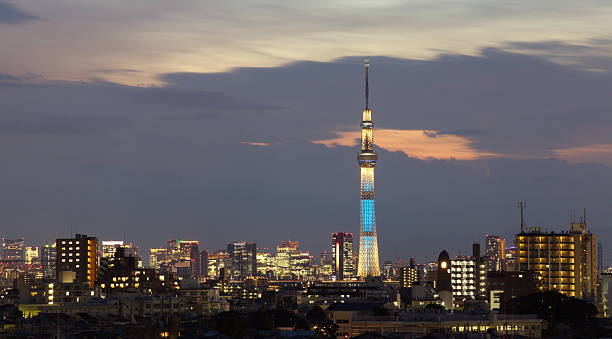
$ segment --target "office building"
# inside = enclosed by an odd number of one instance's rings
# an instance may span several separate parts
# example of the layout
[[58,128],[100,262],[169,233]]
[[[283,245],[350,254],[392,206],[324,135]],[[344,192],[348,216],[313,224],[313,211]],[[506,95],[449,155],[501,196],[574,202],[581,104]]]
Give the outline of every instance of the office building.
[[302,280],[311,277],[312,263],[312,257],[309,252],[299,251],[299,242],[289,240],[287,241],[283,241],[277,246],[276,263],[276,275],[278,279],[285,280]]
[[505,253],[505,258],[502,262],[502,270],[505,271],[517,271],[518,269],[517,261],[518,257],[518,252],[516,246],[511,246],[506,248]]
[[277,275],[275,274],[276,264],[276,256],[267,249],[256,252],[258,253],[256,254],[257,268],[257,275],[264,277],[273,278]]
[[55,242],[51,243],[44,244],[41,248],[41,255],[40,259],[44,274],[46,278],[56,277],[55,269],[56,261],[56,243]]
[[360,231],[358,273],[358,277],[380,276],[380,270],[378,252],[377,231],[376,226],[374,196],[375,192],[374,185],[374,171],[377,159],[377,155],[373,149],[373,134],[374,126],[372,118],[372,112],[369,106],[369,85],[368,78],[369,62],[365,61],[365,107],[362,113],[361,130],[361,151],[357,156],[360,169],[361,188],[360,193]]
[[209,258],[209,254],[207,250],[204,250],[200,251],[200,264],[199,262],[200,268],[200,272],[199,276],[203,278],[207,278],[208,277],[208,273],[209,267],[208,269]]
[[230,266],[231,272],[230,274],[233,279],[242,279],[250,276],[254,276],[257,272],[257,248],[256,243],[246,242],[232,242],[227,244],[227,250],[231,260],[231,264]]
[[223,273],[225,278],[229,279],[229,268],[231,265],[231,259],[228,253],[224,251],[217,251],[214,253],[208,253],[208,276],[214,279],[220,278]]
[[502,238],[496,235],[485,235],[485,256],[487,271],[501,271],[503,267],[503,262],[505,258],[505,239]]
[[0,255],[1,263],[5,268],[16,269],[20,266],[25,265],[25,243],[23,238],[15,239],[10,239],[2,238],[2,246]]
[[161,272],[168,273],[172,273],[182,277],[197,277],[201,272],[201,264],[197,256],[199,245],[199,241],[191,240],[186,240],[172,239],[167,241],[167,248],[154,248],[150,249],[149,262],[149,266],[156,269]]
[[121,248],[125,249],[124,253],[129,256],[138,257],[138,247],[131,243],[123,241],[113,240],[108,241],[101,241],[101,250],[100,255],[104,258],[110,257],[114,257],[116,252],[116,248]]
[[101,259],[106,259],[114,257],[118,248],[121,248],[123,252],[127,256],[136,258],[137,267],[142,267],[142,260],[138,253],[138,247],[131,243],[123,241],[112,240],[108,241],[102,241],[100,253]]
[[592,299],[596,297],[597,285],[596,238],[594,234],[588,232],[586,222],[571,222],[569,231],[560,233],[550,232],[544,232],[538,227],[533,227],[528,231],[517,234],[515,238],[515,243],[519,252],[517,266],[518,271],[533,271],[539,274],[541,281],[539,288],[545,291],[557,291],[572,297]]
[[332,275],[336,281],[347,280],[354,277],[353,254],[353,236],[351,233],[340,232],[332,234],[332,260],[333,258]]
[[65,238],[56,240],[56,248],[57,252],[56,261],[56,279],[63,283],[87,283],[92,289],[98,276],[99,269],[98,266],[98,242],[97,238],[81,234],[76,234],[75,238]]
[[25,264],[28,265],[32,265],[40,263],[40,254],[39,247],[35,246],[26,246],[25,249]]

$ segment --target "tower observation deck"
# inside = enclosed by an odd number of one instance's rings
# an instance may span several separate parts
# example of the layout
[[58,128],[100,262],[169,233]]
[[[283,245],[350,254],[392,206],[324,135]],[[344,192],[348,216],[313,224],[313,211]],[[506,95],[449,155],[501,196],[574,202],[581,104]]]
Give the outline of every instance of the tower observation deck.
[[373,149],[373,129],[372,112],[369,107],[369,60],[364,61],[365,69],[365,107],[362,113],[361,130],[361,152],[357,154],[357,158],[360,168],[360,229],[359,250],[358,273],[359,277],[379,276],[380,274],[375,214],[374,193],[374,171],[377,160],[377,155]]

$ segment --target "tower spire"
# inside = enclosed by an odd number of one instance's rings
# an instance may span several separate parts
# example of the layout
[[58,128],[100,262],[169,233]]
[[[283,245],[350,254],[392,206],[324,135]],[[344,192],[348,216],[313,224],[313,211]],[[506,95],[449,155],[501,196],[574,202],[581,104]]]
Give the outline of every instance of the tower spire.
[[365,74],[365,109],[368,110],[369,108],[369,68],[370,60],[366,59],[364,60]]

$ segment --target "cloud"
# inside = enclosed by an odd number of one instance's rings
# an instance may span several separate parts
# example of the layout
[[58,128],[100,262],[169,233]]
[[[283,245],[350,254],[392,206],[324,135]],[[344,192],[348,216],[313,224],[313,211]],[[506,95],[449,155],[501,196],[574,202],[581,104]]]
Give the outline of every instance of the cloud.
[[108,119],[97,117],[58,115],[28,114],[21,114],[19,115],[3,115],[0,119],[0,135],[45,135],[68,136],[74,136],[80,134],[92,134],[103,133],[109,129],[121,126],[125,127],[125,122],[120,120]]
[[596,39],[590,39],[580,42],[552,41],[509,42],[504,45],[504,48],[511,51],[536,55],[559,63],[591,71],[612,72],[612,50],[609,39],[600,38]]
[[570,161],[571,163],[590,162],[595,162],[604,163],[612,166],[612,144],[595,144],[591,145],[580,146],[554,150],[553,152],[556,157]]
[[262,142],[240,142],[243,144],[254,146],[259,146],[261,147],[270,146],[270,143]]
[[157,105],[164,105],[174,107],[196,108],[194,107],[219,109],[224,110],[276,110],[281,108],[275,105],[264,104],[235,99],[225,94],[205,91],[182,89],[160,88],[143,88],[140,90],[136,91],[136,98],[139,102]]
[[[607,114],[612,110],[607,94],[612,90],[612,73],[587,71],[573,66],[556,63],[537,55],[512,52],[496,48],[485,48],[479,56],[448,54],[429,60],[415,60],[373,56],[371,80],[371,97],[377,128],[383,130],[436,131],[432,136],[454,136],[469,142],[470,155],[460,155],[469,158],[494,155],[518,158],[530,158],[559,156],[554,150],[580,145],[612,143],[612,125]],[[213,89],[226,93],[240,93],[240,97],[274,103],[287,108],[283,116],[269,115],[288,123],[281,129],[269,131],[266,140],[281,142],[290,141],[330,140],[337,137],[336,133],[354,130],[361,107],[362,82],[360,64],[363,57],[346,57],[330,63],[300,62],[276,68],[252,68],[236,69],[227,73],[204,74],[190,73],[167,74],[160,77],[170,88],[191,89]],[[395,145],[394,149],[408,150],[408,145]],[[309,120],[309,126],[290,122]],[[552,48],[553,42],[546,42],[545,46]],[[385,141],[377,137],[377,142]]]
[[[471,141],[464,137],[447,134],[441,134],[437,131],[425,130],[407,130],[377,129],[375,132],[375,141],[376,145],[389,151],[398,151],[403,153],[412,158],[425,159],[443,159],[474,160],[486,157],[499,156],[492,153],[484,153],[470,147]],[[348,132],[336,132],[338,137],[325,140],[316,140],[312,143],[324,145],[328,147],[339,146],[356,146],[359,136],[359,132],[352,131]]]
[[13,5],[4,1],[0,1],[0,24],[4,23],[5,24],[19,24],[34,20],[39,20],[40,18],[29,14],[19,9]]
[[[600,28],[609,26],[609,15],[612,4],[599,0],[574,2],[566,0],[551,2],[488,2],[479,0],[401,1],[394,0],[378,1],[375,6],[364,1],[299,2],[267,3],[257,0],[244,0],[239,3],[186,0],[180,3],[133,0],[112,5],[102,2],[31,0],[12,2],[34,10],[46,19],[35,25],[22,25],[0,37],[0,44],[10,51],[0,54],[0,71],[21,73],[28,70],[63,80],[88,79],[100,69],[139,69],[140,73],[111,72],[103,75],[108,80],[129,84],[152,84],[159,73],[192,72],[225,72],[233,68],[258,66],[277,67],[293,61],[306,60],[327,62],[343,56],[376,54],[415,59],[430,59],[443,50],[455,54],[477,55],[484,45],[502,47],[508,41],[568,41],[575,44],[594,37],[602,39],[609,38],[607,30]],[[572,24],[564,24],[568,16],[572,18]],[[71,39],[56,39],[69,34]],[[279,29],[279,23],[291,22]]]
[[141,72],[140,70],[127,68],[119,69],[108,68],[106,69],[100,69],[92,70],[92,72],[97,73],[108,74],[125,73],[132,74]]
[[[102,81],[21,81],[18,76],[6,76],[0,87],[0,150],[4,165],[0,167],[0,213],[8,226],[5,236],[24,236],[35,244],[63,233],[67,225],[77,225],[83,232],[107,239],[127,237],[139,242],[141,249],[159,245],[169,237],[202,239],[202,248],[215,249],[236,238],[255,241],[263,247],[274,247],[279,239],[299,239],[303,247],[317,253],[328,246],[330,231],[358,232],[359,169],[355,157],[363,97],[362,57],[349,57],[330,62],[300,62],[272,68],[245,68],[223,73],[174,73],[163,75],[164,86],[153,88],[120,85]],[[604,227],[612,215],[608,205],[612,176],[605,151],[591,152],[588,164],[575,157],[586,147],[612,144],[609,94],[612,90],[611,74],[586,71],[528,54],[487,48],[480,56],[450,54],[427,60],[374,57],[371,68],[371,101],[376,126],[375,141],[380,160],[376,168],[377,203],[382,257],[415,256],[420,260],[434,258],[442,248],[457,254],[486,233],[498,232],[510,238],[517,229],[516,200],[528,201],[528,222],[563,231],[571,208],[588,206],[593,227]]]

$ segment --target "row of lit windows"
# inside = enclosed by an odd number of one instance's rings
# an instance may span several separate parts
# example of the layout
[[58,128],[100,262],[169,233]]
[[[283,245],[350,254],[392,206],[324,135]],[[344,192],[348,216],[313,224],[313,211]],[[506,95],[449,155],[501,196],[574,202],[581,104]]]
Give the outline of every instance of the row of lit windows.
[[[75,256],[80,256],[80,253],[77,252],[76,254],[75,252]],[[69,255],[67,256],[73,256],[73,253],[68,253]],[[62,256],[66,256],[66,253],[62,253]]]
[[[62,245],[63,244],[69,243],[67,244],[71,245],[73,244],[73,241],[62,241]],[[76,245],[79,245],[80,243],[80,241],[74,241],[75,246]]]

